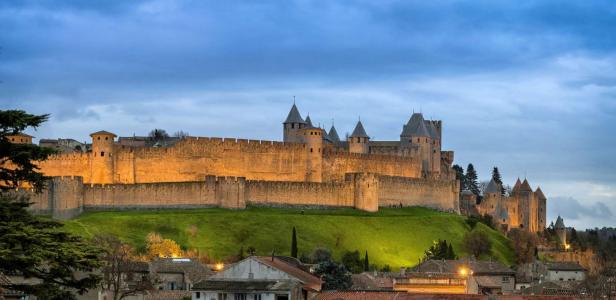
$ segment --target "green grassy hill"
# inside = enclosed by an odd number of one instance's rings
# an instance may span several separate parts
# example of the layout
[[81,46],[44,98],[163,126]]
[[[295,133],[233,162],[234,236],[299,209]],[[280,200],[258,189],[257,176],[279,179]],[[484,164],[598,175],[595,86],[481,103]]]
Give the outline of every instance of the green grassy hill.
[[[289,255],[292,227],[297,227],[299,253],[309,254],[316,247],[324,247],[332,250],[337,258],[346,250],[363,252],[368,250],[371,263],[381,266],[388,264],[393,268],[415,265],[433,240],[444,239],[452,243],[455,251],[459,255],[465,254],[461,249],[461,241],[464,233],[470,230],[463,216],[416,207],[397,209],[382,208],[378,213],[368,213],[351,209],[319,210],[305,210],[255,207],[243,210],[207,209],[150,211],[124,211],[90,212],[65,223],[68,231],[87,237],[105,233],[115,234],[138,249],[144,249],[146,234],[156,232],[179,243],[185,249],[196,249],[207,252],[210,257],[217,259],[238,254],[240,247],[254,247],[259,255],[269,255],[273,249],[280,255]],[[509,265],[513,262],[513,253],[505,237],[482,224],[477,224],[477,228],[488,233],[493,243],[493,256]]]

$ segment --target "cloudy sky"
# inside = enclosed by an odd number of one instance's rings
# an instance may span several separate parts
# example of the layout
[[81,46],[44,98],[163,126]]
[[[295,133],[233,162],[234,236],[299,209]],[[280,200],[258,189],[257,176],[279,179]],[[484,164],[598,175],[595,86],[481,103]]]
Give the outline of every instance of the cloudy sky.
[[351,131],[359,116],[373,139],[398,139],[402,126],[413,111],[422,111],[426,117],[444,120],[444,148],[455,150],[456,164],[474,163],[483,179],[489,178],[491,167],[497,165],[508,183],[526,175],[533,187],[540,185],[549,199],[549,220],[561,213],[567,224],[581,228],[616,225],[616,3],[612,1],[298,1],[80,1],[76,0],[54,1],[5,0],[0,2],[0,109],[19,108],[35,113],[51,113],[51,121],[34,133],[37,138],[70,137],[87,141],[88,133],[103,129],[122,135],[145,135],[152,128],[187,131],[192,135],[281,140],[281,126],[295,95],[302,114],[329,128],[333,119],[340,134]]

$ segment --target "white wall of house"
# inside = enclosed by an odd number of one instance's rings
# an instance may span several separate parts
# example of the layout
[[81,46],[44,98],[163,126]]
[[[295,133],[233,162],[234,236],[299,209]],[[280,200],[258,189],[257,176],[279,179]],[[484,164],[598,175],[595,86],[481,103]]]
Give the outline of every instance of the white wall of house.
[[238,263],[231,265],[226,269],[210,277],[211,280],[222,279],[244,279],[267,280],[285,280],[292,279],[297,280],[296,278],[292,277],[287,274],[260,262],[251,257]]
[[[212,292],[192,292],[192,300],[236,300],[236,294],[232,293],[226,293],[226,298],[222,293]],[[281,296],[286,295],[290,300],[291,298],[290,294],[282,292],[280,293],[274,293],[261,292],[257,293],[249,293],[245,294],[245,300],[277,300],[277,296]]]
[[548,270],[546,278],[547,281],[582,281],[584,280],[586,276],[584,271],[573,271],[553,270]]

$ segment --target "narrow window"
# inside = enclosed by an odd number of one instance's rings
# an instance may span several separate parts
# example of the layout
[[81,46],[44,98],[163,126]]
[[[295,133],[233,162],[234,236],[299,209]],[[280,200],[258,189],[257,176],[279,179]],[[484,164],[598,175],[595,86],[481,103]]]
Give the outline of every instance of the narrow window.
[[291,125],[292,130],[293,129],[295,124],[293,122]]
[[310,148],[310,152],[312,153],[313,152],[313,148]]
[[11,138],[11,141],[15,141],[15,138]]
[[101,152],[101,155],[99,156],[103,157],[104,156],[104,152]]
[[108,137],[105,137],[105,140],[108,140]]

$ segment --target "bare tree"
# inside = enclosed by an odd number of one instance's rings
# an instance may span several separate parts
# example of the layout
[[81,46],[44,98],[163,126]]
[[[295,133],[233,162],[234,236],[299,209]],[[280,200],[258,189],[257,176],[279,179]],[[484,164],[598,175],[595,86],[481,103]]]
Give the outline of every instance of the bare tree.
[[173,136],[178,138],[183,139],[189,136],[189,133],[182,130],[180,130],[176,132],[173,135]]
[[515,251],[517,264],[522,264],[532,262],[535,255],[535,250],[537,246],[538,242],[538,238],[536,234],[515,228],[510,231],[508,235],[511,240],[514,251]]
[[164,129],[160,129],[156,128],[158,129],[153,129],[148,135],[148,136],[151,140],[155,142],[159,142],[167,140],[169,138],[169,134]]
[[133,249],[129,246],[125,244],[115,236],[107,235],[105,236],[98,236],[94,238],[95,243],[105,250],[103,257],[103,280],[102,282],[103,288],[111,292],[113,300],[120,300],[130,296],[142,294],[154,290],[158,280],[156,275],[149,271],[145,262],[139,262],[133,259]]

